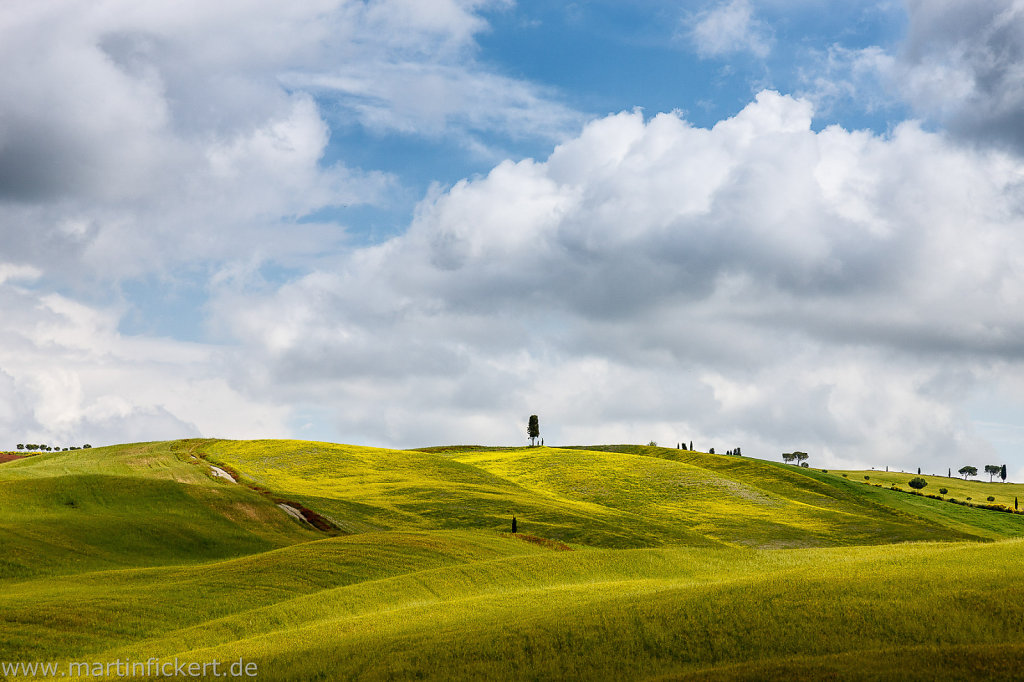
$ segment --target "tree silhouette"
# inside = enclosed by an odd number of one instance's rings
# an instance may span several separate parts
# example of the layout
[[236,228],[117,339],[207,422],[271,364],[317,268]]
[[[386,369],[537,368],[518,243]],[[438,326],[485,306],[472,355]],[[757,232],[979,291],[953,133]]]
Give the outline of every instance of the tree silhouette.
[[1000,465],[984,465],[984,471],[990,475],[990,482],[992,482],[995,475],[999,474],[1001,470]]
[[1005,481],[1007,477],[1006,465],[1004,463],[1001,467],[1000,473],[999,474],[1003,483],[1005,483]]
[[539,420],[537,415],[531,415],[529,419],[528,428],[528,435],[531,441],[531,445],[535,445],[540,433],[539,428]]

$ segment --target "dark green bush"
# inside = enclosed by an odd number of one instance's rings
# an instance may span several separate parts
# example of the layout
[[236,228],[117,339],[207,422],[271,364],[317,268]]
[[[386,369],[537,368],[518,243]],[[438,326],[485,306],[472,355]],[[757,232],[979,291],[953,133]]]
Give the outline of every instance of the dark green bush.
[[987,499],[988,502],[994,502],[995,500],[994,496],[988,496]]
[[920,477],[915,477],[908,482],[908,485],[916,490],[920,490],[927,486],[927,481]]
[[949,489],[944,488],[940,488],[939,491],[940,494],[943,495],[947,494],[948,490]]
[[865,475],[864,478],[864,480],[869,480],[870,478],[870,476],[869,475]]

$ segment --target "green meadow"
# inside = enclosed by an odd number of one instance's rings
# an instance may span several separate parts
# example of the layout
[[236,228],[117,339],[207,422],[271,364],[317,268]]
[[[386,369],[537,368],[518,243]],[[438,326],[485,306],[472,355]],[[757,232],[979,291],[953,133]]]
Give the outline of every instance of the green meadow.
[[[906,494],[911,474],[817,470],[761,460],[642,446],[491,448],[473,446],[394,450],[301,441],[186,440],[46,453],[0,464],[0,667],[0,679],[38,679],[12,663],[50,662],[62,679],[128,679],[167,679],[144,667],[147,660],[197,666],[199,679],[222,679],[229,663],[241,660],[263,680],[548,679],[616,680],[851,679],[1012,679],[1024,676],[1024,516]],[[1024,486],[927,476],[923,493],[1011,504]],[[91,675],[75,664],[121,664]],[[232,474],[237,482],[215,475],[212,465]],[[320,529],[301,519],[323,519]]]

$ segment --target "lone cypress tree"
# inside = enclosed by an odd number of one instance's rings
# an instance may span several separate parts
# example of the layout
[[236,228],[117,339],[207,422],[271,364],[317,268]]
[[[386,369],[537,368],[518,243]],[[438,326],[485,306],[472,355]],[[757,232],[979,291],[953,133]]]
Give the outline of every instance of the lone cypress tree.
[[512,533],[516,533],[517,531],[517,521],[515,516],[513,514],[512,523]]
[[528,428],[528,435],[532,445],[536,445],[536,440],[539,436],[539,420],[537,415],[531,415],[529,419]]
[[1007,475],[1006,465],[1004,463],[1001,468],[1000,474],[999,474],[1003,483],[1005,483],[1005,482]]

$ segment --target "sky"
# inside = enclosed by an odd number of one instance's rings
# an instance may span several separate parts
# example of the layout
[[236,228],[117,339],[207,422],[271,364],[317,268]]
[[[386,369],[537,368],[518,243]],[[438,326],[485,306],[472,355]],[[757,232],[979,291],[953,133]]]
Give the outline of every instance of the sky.
[[38,0],[0,3],[0,448],[32,442],[63,446],[193,437],[296,438],[403,448],[445,444],[525,445],[528,416],[537,413],[546,444],[679,443],[771,459],[802,449],[813,467],[885,467],[943,474],[964,465],[1007,464],[1011,480],[1024,480],[1024,6],[1022,0],[701,0],[697,1],[383,0],[242,1]]

